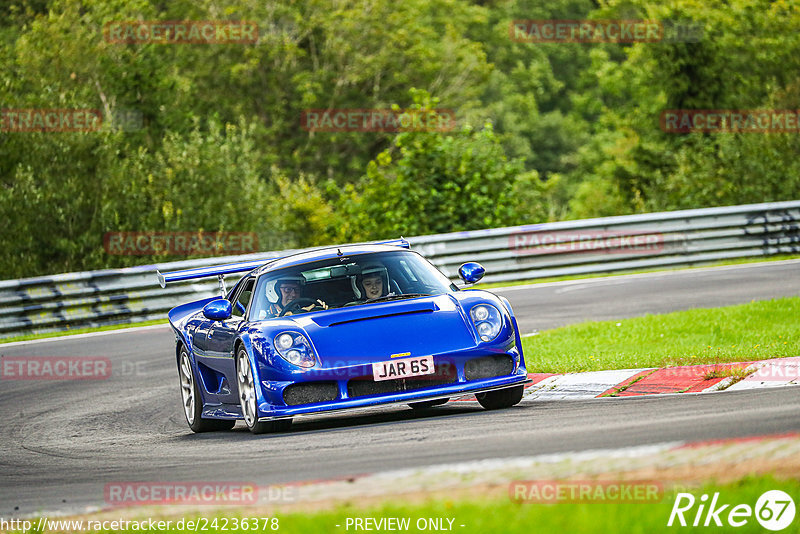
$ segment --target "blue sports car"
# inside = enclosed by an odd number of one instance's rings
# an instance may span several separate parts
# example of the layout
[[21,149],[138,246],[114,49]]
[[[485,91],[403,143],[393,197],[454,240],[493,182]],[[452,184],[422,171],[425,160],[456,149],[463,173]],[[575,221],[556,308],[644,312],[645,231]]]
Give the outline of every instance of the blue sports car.
[[[242,418],[253,434],[288,430],[294,416],[404,402],[415,409],[426,409],[446,402],[451,397],[475,394],[482,407],[493,409],[513,406],[521,400],[527,376],[517,324],[508,301],[484,290],[461,290],[418,253],[410,250],[408,242],[402,239],[388,242],[324,248],[275,259],[245,262],[157,274],[163,288],[168,282],[218,276],[223,297],[204,299],[179,306],[169,311],[169,320],[176,336],[176,357],[186,421],[194,432],[231,429]],[[482,278],[485,269],[476,263],[464,263],[458,273],[467,285]],[[225,290],[224,275],[246,272],[230,291]]]

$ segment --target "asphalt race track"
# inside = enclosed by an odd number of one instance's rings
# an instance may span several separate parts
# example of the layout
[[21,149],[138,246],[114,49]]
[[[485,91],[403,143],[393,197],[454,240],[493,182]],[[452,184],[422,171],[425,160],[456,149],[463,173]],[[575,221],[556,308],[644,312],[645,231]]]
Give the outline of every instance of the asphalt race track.
[[[561,402],[531,402],[491,414],[470,403],[453,403],[421,414],[404,407],[379,408],[353,414],[296,419],[291,433],[253,436],[240,424],[231,432],[195,435],[186,426],[181,407],[172,335],[167,326],[97,335],[0,347],[1,356],[99,356],[111,359],[113,372],[107,380],[65,381],[2,381],[0,388],[0,417],[5,422],[0,445],[0,516],[7,517],[45,511],[82,511],[87,506],[102,506],[105,483],[132,481],[239,481],[268,485],[470,460],[630,446],[681,440],[701,440],[800,431],[800,390],[789,388],[709,394]],[[540,285],[496,290],[511,300],[523,333],[589,319],[610,319],[699,307],[719,306],[783,296],[800,296],[800,260]]]

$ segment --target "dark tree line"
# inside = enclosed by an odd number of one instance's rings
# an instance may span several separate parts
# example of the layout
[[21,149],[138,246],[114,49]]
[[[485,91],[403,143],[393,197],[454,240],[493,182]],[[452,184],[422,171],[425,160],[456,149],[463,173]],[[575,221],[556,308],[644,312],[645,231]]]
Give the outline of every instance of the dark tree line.
[[[99,131],[76,132],[0,132],[0,245],[4,251],[0,279],[177,259],[110,255],[103,249],[103,235],[110,231],[255,232],[266,247],[279,248],[472,229],[563,219],[799,198],[800,194],[800,136],[796,133],[668,133],[659,128],[659,116],[664,109],[799,109],[800,100],[800,8],[796,2],[659,2],[562,0],[552,2],[443,0],[371,1],[336,4],[315,0],[294,1],[12,0],[0,21],[0,105],[4,109],[98,109],[105,119]],[[588,19],[677,20],[703,29],[699,39],[630,43],[524,43],[509,38],[512,19]],[[104,39],[104,24],[133,20],[247,20],[259,24],[257,44],[120,44]],[[453,131],[323,132],[301,128],[301,115],[308,109],[387,109],[454,110],[458,123]]]

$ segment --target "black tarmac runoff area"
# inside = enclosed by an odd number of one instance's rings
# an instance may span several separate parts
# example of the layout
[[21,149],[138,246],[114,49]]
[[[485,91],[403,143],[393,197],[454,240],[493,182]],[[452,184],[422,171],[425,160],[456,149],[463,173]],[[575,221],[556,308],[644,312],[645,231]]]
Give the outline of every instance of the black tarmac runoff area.
[[[141,481],[241,481],[263,485],[352,476],[374,472],[477,460],[626,447],[676,441],[698,441],[800,431],[800,388],[777,388],[749,391],[555,402],[526,402],[506,410],[486,412],[475,403],[454,403],[418,413],[402,405],[334,415],[296,418],[290,432],[252,436],[240,422],[231,432],[192,434],[183,417],[174,349],[174,337],[167,325],[1,345],[0,357],[93,356],[108,358],[112,371],[105,380],[0,380],[0,417],[5,422],[0,445],[0,517],[26,516],[39,513],[81,512],[92,506],[103,507],[105,484]],[[784,261],[510,287],[492,290],[511,300],[522,334],[582,321],[624,318],[701,307],[714,307],[800,294],[800,260]]]

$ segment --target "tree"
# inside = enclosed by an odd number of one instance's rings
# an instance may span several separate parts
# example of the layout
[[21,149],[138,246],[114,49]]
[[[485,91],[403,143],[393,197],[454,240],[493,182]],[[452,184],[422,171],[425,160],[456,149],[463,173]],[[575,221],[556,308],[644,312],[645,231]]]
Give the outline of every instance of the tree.
[[[365,177],[358,189],[350,188],[344,204],[346,219],[352,222],[352,239],[374,239],[478,229],[540,221],[546,218],[546,189],[534,172],[524,172],[522,160],[508,160],[491,124],[487,122],[481,130],[465,126],[451,134],[433,131],[413,131],[399,134],[392,145],[369,163]],[[426,95],[418,93],[416,97],[419,111],[432,110],[436,105],[435,100],[426,103]]]

